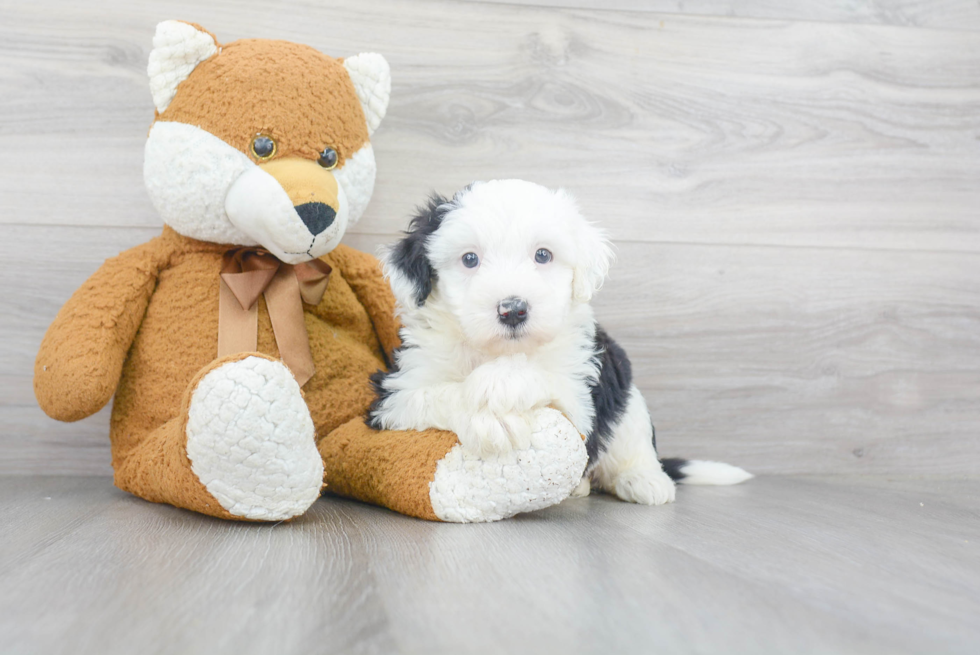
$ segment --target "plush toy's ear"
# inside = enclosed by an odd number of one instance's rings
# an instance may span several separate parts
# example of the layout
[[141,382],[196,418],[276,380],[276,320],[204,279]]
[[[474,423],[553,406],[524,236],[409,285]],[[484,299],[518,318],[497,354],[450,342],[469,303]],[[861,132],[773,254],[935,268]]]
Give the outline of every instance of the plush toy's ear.
[[345,59],[343,63],[352,81],[366,117],[369,135],[373,134],[385,115],[390,98],[391,82],[390,68],[388,63],[382,55],[374,53],[363,53]]
[[574,200],[560,189],[556,195],[570,203],[570,208],[577,216],[577,241],[579,250],[573,272],[573,299],[582,302],[590,301],[595,292],[600,289],[606,278],[613,256],[611,244],[603,231],[597,228],[582,217],[574,203]]
[[197,65],[217,53],[217,43],[211,34],[195,25],[180,21],[171,20],[158,23],[153,41],[153,49],[149,56],[148,73],[150,80],[150,88],[157,111],[163,113],[174,98],[178,85],[187,78]]
[[433,284],[437,279],[437,273],[429,259],[426,247],[427,240],[439,227],[450,206],[446,198],[434,193],[424,207],[420,207],[412,220],[404,238],[390,247],[383,257],[385,274],[389,279],[396,298],[403,307],[407,309],[413,306],[422,307],[431,292]]

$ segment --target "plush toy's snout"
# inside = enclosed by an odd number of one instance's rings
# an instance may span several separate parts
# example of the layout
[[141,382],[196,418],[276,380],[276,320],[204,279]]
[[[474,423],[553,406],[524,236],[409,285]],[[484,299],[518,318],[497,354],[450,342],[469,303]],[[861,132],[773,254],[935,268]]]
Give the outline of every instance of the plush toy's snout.
[[316,258],[334,249],[346,230],[350,218],[349,203],[336,175],[314,161],[298,157],[284,157],[276,160],[259,164],[247,169],[230,185],[225,200],[225,210],[228,220],[245,235],[285,263],[296,264]]
[[300,158],[284,158],[258,165],[261,169],[273,177],[283,188],[298,214],[313,236],[318,235],[332,225],[340,209],[338,182],[333,174],[315,162]]

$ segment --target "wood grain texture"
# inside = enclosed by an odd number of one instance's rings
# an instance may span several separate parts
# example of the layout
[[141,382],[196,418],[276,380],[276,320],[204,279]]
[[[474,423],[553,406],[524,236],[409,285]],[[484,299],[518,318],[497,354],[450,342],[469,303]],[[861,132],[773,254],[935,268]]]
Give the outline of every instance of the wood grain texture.
[[845,2],[838,0],[808,0],[804,2],[787,2],[783,0],[699,0],[695,2],[680,0],[469,0],[479,2],[497,2],[505,4],[559,8],[594,9],[738,18],[892,25],[958,30],[980,30],[980,6],[972,0],[849,0]]
[[617,239],[717,243],[980,250],[976,212],[980,163],[980,34],[874,26],[678,17],[606,11],[565,11],[502,5],[423,0],[407,9],[393,0],[367,0],[356,4],[296,2],[289,13],[254,3],[167,4],[137,4],[95,14],[80,5],[59,6],[59,20],[38,6],[6,7],[0,61],[10,72],[0,80],[0,125],[18,159],[3,162],[4,224],[158,225],[141,183],[142,145],[152,113],[144,70],[154,23],[165,15],[192,15],[225,40],[257,35],[302,40],[337,56],[371,48],[384,51],[393,66],[394,88],[389,115],[374,138],[380,165],[378,193],[357,230],[385,235],[402,226],[406,212],[431,189],[451,190],[477,179],[513,176],[571,188],[589,214],[604,221]]
[[333,653],[713,653],[974,653],[980,645],[980,594],[978,482],[760,478],[735,488],[681,488],[675,505],[639,508],[604,496],[574,499],[540,512],[489,525],[436,525],[334,497],[321,498],[307,515],[285,525],[234,524],[144,502],[115,490],[105,478],[0,478],[0,568],[0,640],[6,653],[105,654],[140,652]]
[[[367,251],[394,238],[414,206],[432,189],[448,193],[476,178],[523,177],[574,191],[587,214],[609,229],[621,256],[596,304],[601,321],[629,350],[669,454],[726,458],[759,471],[966,475],[980,474],[980,354],[977,285],[980,260],[980,33],[897,26],[931,25],[970,13],[964,2],[863,4],[878,17],[863,26],[843,17],[782,15],[780,21],[466,2],[367,0],[356,3],[302,1],[273,6],[258,1],[103,3],[99,9],[54,1],[0,5],[0,133],[11,156],[0,158],[0,241],[7,247],[0,271],[0,420],[0,473],[107,473],[106,413],[75,425],[55,424],[37,410],[30,384],[33,358],[44,330],[68,295],[107,257],[156,235],[160,224],[142,185],[142,148],[152,109],[144,70],[154,24],[169,17],[197,20],[226,41],[251,35],[307,42],[333,55],[380,50],[392,63],[394,86],[389,114],[374,138],[380,181],[368,213],[345,240]],[[738,16],[764,15],[771,2],[740,3]]]

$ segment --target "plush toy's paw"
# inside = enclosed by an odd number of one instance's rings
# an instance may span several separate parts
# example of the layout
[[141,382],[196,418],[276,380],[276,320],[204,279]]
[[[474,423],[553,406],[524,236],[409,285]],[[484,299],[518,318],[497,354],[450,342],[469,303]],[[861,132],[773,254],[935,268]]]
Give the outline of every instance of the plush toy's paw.
[[193,473],[229,513],[248,519],[273,521],[287,519],[304,513],[319,496],[323,479],[323,463],[315,445],[313,423],[295,378],[282,363],[258,356],[251,356],[216,367],[202,378],[191,397],[187,426],[187,451]]
[[558,410],[544,408],[534,412],[527,448],[482,458],[469,449],[456,444],[437,464],[429,495],[433,511],[440,520],[454,522],[481,522],[499,520],[520,513],[544,508],[564,500],[580,482],[588,459],[584,441],[573,425]]
[[625,501],[648,505],[659,505],[675,501],[675,483],[661,470],[650,468],[640,468],[638,469],[629,469],[617,475],[613,483],[613,491],[616,496]]

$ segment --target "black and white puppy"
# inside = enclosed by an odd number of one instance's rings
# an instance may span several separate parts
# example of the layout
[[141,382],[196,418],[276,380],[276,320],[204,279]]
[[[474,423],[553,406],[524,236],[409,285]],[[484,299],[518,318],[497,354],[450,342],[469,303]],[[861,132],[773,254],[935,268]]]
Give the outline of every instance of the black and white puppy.
[[376,429],[422,429],[432,427],[455,431],[463,448],[484,455],[528,447],[535,426],[534,411],[546,406],[558,408],[586,438],[589,465],[575,495],[587,495],[591,483],[629,502],[660,504],[674,500],[674,480],[697,484],[734,484],[752,477],[740,468],[715,462],[658,459],[654,431],[645,401],[633,383],[630,363],[625,352],[597,324],[589,301],[605,280],[611,260],[611,246],[603,233],[583,218],[571,196],[519,179],[470,184],[450,200],[434,195],[412,220],[405,237],[384,254],[384,267],[399,305],[403,343],[389,372],[379,372],[373,379],[378,396],[367,419]]

